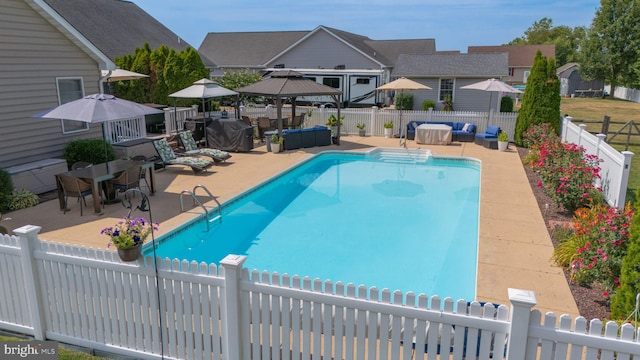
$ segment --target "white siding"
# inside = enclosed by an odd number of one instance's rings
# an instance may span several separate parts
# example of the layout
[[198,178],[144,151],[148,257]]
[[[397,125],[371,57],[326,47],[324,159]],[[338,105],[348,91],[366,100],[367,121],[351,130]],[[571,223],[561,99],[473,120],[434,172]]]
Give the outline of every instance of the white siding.
[[98,92],[99,69],[96,63],[24,2],[20,0],[3,0],[0,4],[0,80],[0,167],[4,168],[52,157],[61,157],[66,142],[81,137],[101,137],[100,126],[92,125],[90,131],[71,135],[62,135],[61,121],[32,118],[31,115],[58,105],[58,99],[56,87],[56,77],[78,77],[83,78],[86,94]]

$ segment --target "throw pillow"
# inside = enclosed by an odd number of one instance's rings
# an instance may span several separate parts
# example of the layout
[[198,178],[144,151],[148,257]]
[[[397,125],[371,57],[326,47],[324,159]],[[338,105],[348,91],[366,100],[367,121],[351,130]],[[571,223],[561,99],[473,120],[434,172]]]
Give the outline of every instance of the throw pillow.
[[461,131],[464,132],[470,131],[469,130],[469,129],[472,124],[470,123],[465,123],[465,125],[463,127]]

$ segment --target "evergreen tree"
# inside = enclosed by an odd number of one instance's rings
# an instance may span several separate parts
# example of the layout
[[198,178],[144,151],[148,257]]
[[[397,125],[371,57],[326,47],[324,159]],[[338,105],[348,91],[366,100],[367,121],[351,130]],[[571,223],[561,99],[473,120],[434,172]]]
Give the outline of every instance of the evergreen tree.
[[[621,272],[619,283],[619,287],[612,297],[611,306],[611,319],[626,319],[635,309],[636,301],[636,297],[640,292],[640,213],[637,212],[640,207],[640,200],[636,200],[635,207],[636,212],[634,213],[632,222],[629,230],[630,234],[627,246],[627,251],[622,261]],[[640,199],[640,189],[637,193],[636,199]]]
[[538,51],[534,60],[534,63],[528,78],[521,108],[518,113],[514,138],[515,142],[518,146],[524,146],[523,134],[531,125],[543,123],[549,123],[559,134],[560,128],[560,83],[555,73],[555,61],[549,60]]

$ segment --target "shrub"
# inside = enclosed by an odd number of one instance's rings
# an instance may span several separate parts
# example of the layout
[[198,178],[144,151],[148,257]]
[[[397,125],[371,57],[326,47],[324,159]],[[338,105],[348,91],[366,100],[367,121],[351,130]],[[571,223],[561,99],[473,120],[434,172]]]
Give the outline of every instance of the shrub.
[[31,192],[22,188],[21,190],[13,192],[9,197],[7,202],[7,206],[9,210],[18,210],[28,208],[39,204],[39,197]]
[[432,100],[425,100],[422,102],[421,109],[425,111],[426,111],[430,108],[435,109],[435,102]]
[[513,112],[514,106],[513,98],[510,96],[503,96],[501,99],[500,108],[500,112]]
[[[64,157],[69,165],[71,165],[78,161],[84,161],[96,164],[110,161],[115,159],[115,154],[112,146],[101,139],[80,139],[71,141],[65,146]],[[105,158],[105,150],[106,154],[107,158]]]
[[581,208],[576,211],[573,222],[574,234],[579,244],[583,239],[585,244],[576,250],[576,255],[571,261],[571,267],[577,281],[581,284],[589,284],[598,283],[604,286],[605,290],[603,296],[607,297],[617,288],[621,271],[622,261],[626,251],[630,234],[629,230],[633,214],[633,210],[628,204],[624,209],[612,208],[602,203],[593,205],[589,208]]
[[14,189],[11,177],[9,173],[5,169],[0,169],[0,210],[7,209],[8,207],[8,201]]
[[[623,319],[636,310],[636,297],[640,290],[640,267],[637,265],[640,264],[640,214],[636,212],[633,216],[629,231],[629,235],[626,253],[622,259],[622,263],[618,286],[611,299],[611,317],[614,319]],[[635,205],[636,210],[640,206],[640,202],[636,200]],[[637,198],[640,198],[640,189],[637,193]]]
[[450,94],[446,94],[444,99],[442,103],[443,104],[442,111],[454,111],[452,99]]
[[408,93],[401,93],[396,95],[394,99],[395,104],[395,108],[398,110],[412,110],[413,108],[413,95]]

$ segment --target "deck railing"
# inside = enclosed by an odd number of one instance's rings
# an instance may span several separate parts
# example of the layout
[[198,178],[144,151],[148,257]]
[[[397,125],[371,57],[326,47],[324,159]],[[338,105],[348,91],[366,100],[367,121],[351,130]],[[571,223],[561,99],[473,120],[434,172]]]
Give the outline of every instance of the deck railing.
[[15,235],[0,235],[0,329],[30,335],[39,340],[48,339],[141,359],[307,359],[311,358],[358,359],[392,359],[427,358],[478,359],[567,359],[605,359],[637,357],[640,351],[637,335],[630,324],[619,326],[612,321],[603,326],[601,320],[592,320],[587,331],[585,318],[579,317],[573,321],[564,314],[559,321],[553,313],[542,314],[531,308],[536,304],[535,295],[529,291],[509,289],[510,304],[495,305],[400,292],[275,273],[251,271],[243,267],[245,256],[229,255],[217,265],[158,258],[157,269],[151,257],[132,263],[120,263],[115,252],[46,242],[37,239],[41,227],[28,225],[14,230]]

